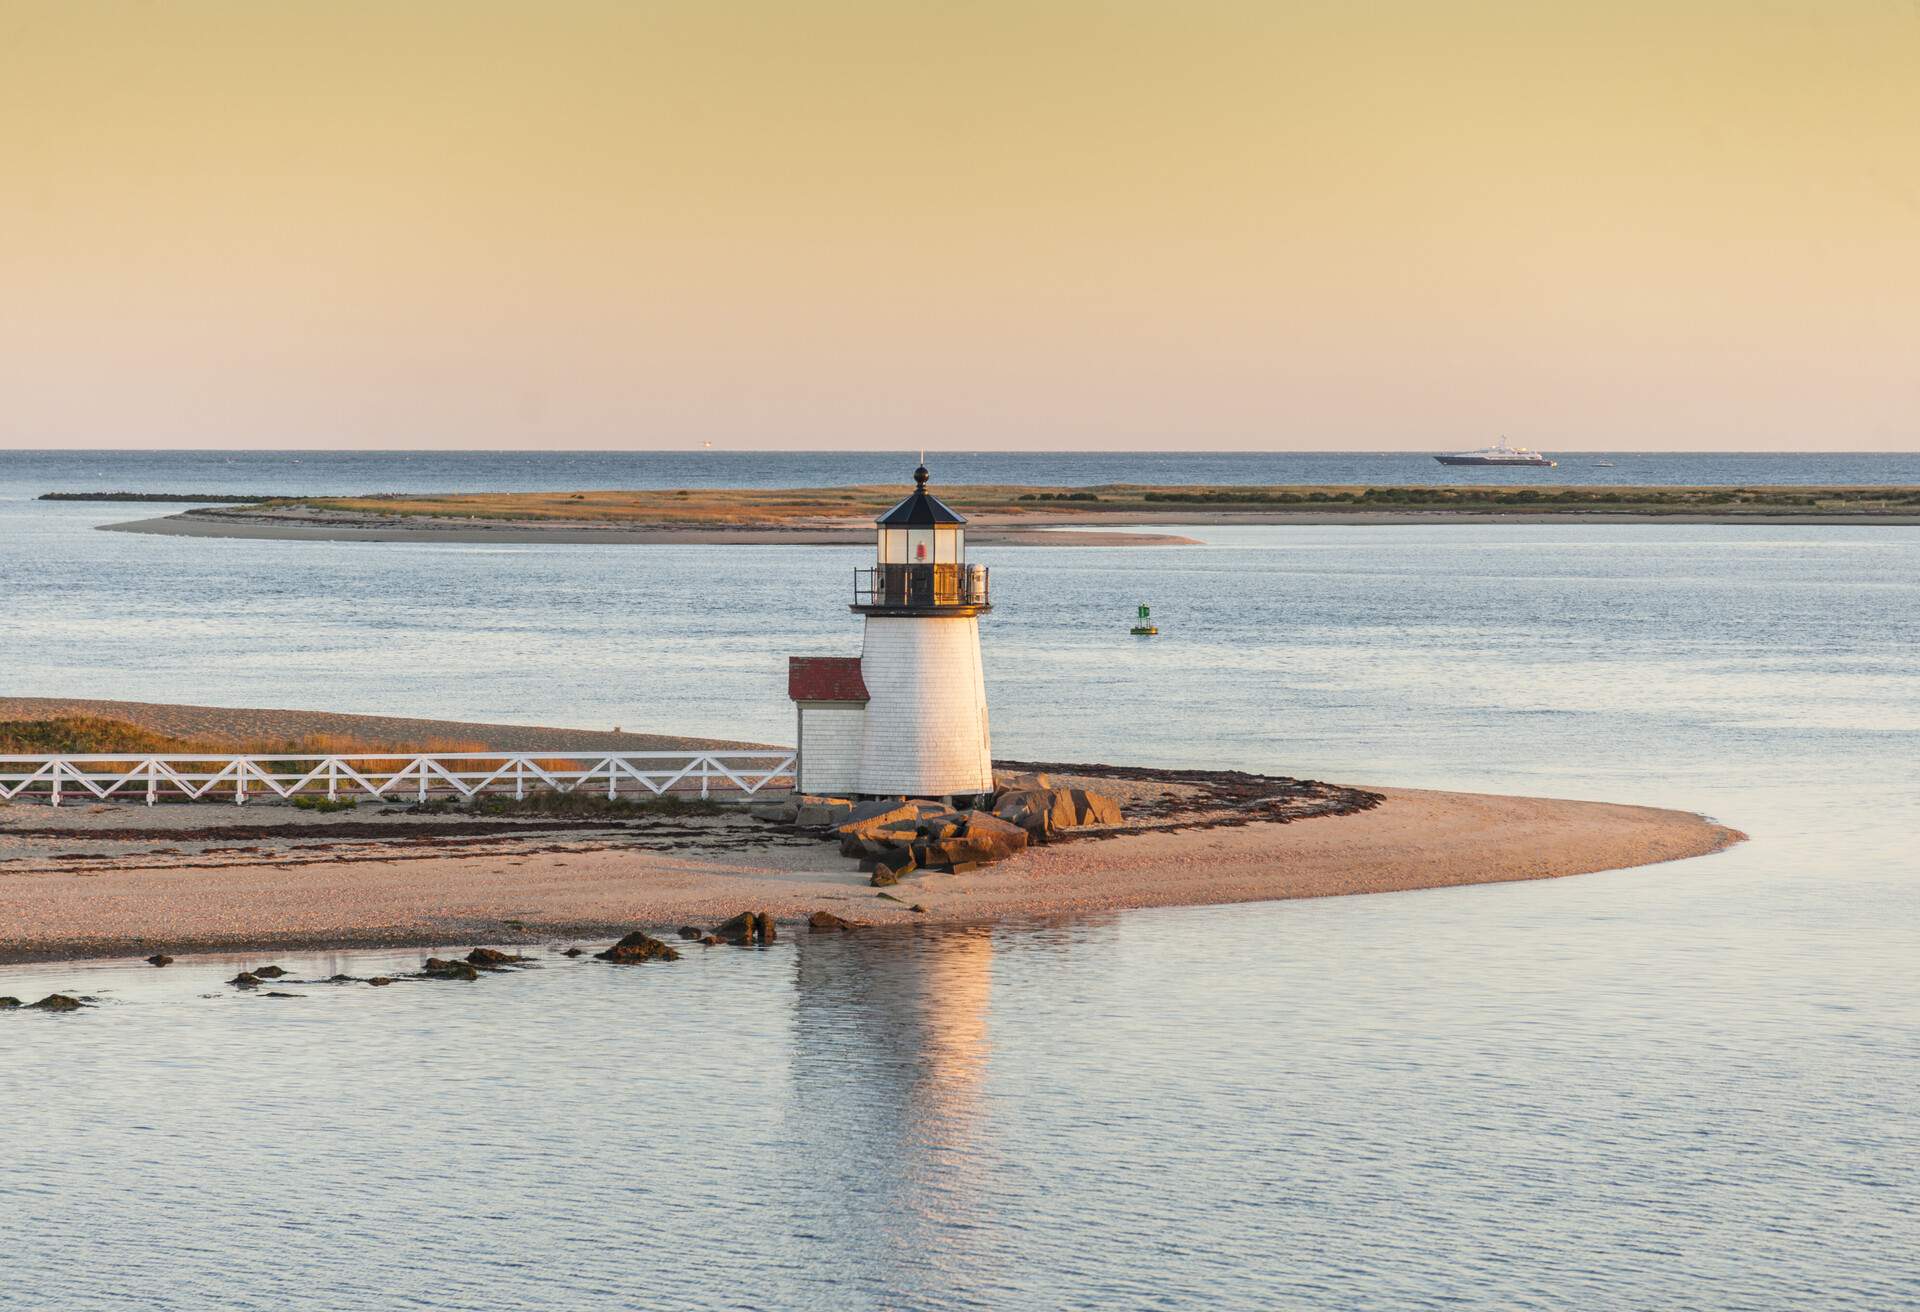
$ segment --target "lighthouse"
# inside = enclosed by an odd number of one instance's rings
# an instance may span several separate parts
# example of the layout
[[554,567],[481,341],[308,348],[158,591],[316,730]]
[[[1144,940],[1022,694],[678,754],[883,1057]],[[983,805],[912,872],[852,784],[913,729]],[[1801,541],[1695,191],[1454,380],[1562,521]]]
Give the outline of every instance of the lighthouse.
[[987,709],[979,635],[979,617],[990,609],[987,569],[965,562],[965,520],[926,490],[930,474],[924,465],[914,471],[914,492],[877,519],[874,566],[855,570],[852,610],[864,618],[863,648],[859,658],[792,657],[789,668],[789,693],[796,706],[799,754],[798,781],[801,792],[886,796],[959,797],[991,792],[992,776]]

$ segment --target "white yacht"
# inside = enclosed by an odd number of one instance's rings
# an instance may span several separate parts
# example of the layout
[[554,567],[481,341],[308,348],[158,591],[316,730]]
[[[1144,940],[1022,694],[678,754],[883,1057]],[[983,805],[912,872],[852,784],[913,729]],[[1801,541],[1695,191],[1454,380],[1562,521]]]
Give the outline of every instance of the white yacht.
[[1556,467],[1556,462],[1529,448],[1512,446],[1503,435],[1494,445],[1475,451],[1435,456],[1438,462],[1449,465],[1488,466],[1519,466]]

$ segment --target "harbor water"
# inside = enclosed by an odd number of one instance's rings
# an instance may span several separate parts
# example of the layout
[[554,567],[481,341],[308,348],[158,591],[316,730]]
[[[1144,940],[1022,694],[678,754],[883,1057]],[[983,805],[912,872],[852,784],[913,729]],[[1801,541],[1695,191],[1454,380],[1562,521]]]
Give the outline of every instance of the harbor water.
[[[1725,854],[1663,866],[1552,881],[916,932],[809,936],[630,971],[562,958],[475,985],[292,986],[273,999],[221,987],[250,957],[0,966],[0,994],[90,993],[102,1004],[78,1015],[0,1014],[0,1307],[30,1309],[880,1308],[1881,1309],[1920,1305],[1920,667],[1920,528],[1567,524],[1187,528],[1201,547],[976,548],[996,591],[983,634],[997,753],[1012,758],[1253,769],[1335,780],[1630,801],[1704,812],[1752,836]],[[95,527],[167,508],[31,500],[48,490],[321,491],[691,484],[702,457],[308,457],[14,456],[0,477],[0,692],[610,727],[785,742],[784,657],[858,649],[846,599],[856,548],[263,542],[129,536]],[[937,481],[1414,481],[1414,459],[1358,477],[1355,457],[979,457],[935,462]],[[1620,482],[1920,482],[1913,457],[1612,457]],[[791,455],[715,472],[716,486],[897,481],[895,459]],[[412,968],[422,953],[276,956],[299,980]],[[1601,482],[1563,456],[1561,469],[1503,475]],[[1143,601],[1161,635],[1128,636]]]

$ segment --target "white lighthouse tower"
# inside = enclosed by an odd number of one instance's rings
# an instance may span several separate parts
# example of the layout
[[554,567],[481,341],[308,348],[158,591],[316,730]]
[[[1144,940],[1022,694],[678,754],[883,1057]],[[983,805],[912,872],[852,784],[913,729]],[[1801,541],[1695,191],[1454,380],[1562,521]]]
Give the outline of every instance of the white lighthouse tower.
[[865,636],[858,662],[800,657],[790,664],[790,694],[798,707],[801,790],[810,792],[843,790],[869,796],[952,797],[990,792],[992,772],[978,617],[990,609],[987,569],[965,563],[964,519],[927,492],[928,470],[916,468],[914,492],[878,519],[874,567],[856,570],[853,610],[865,617]]

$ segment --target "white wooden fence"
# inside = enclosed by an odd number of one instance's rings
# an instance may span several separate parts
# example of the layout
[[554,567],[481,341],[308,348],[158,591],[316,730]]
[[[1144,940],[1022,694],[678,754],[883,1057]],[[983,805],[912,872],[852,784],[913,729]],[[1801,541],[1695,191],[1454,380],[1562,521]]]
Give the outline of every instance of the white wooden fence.
[[203,754],[106,754],[0,755],[0,800],[45,800],[58,807],[65,797],[79,800],[140,797],[150,806],[165,796],[244,803],[252,796],[336,798],[358,794],[381,800],[426,800],[431,796],[471,798],[482,793],[510,793],[518,799],[541,787],[563,793],[604,788],[607,799],[619,798],[623,786],[630,795],[710,796],[714,791],[750,796],[774,783],[792,784],[796,754],[782,749],[764,751],[583,753],[560,750],[519,753],[494,752],[237,755]]

